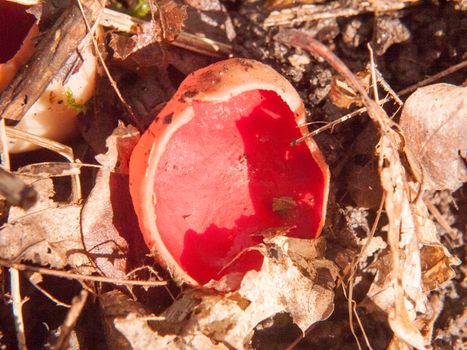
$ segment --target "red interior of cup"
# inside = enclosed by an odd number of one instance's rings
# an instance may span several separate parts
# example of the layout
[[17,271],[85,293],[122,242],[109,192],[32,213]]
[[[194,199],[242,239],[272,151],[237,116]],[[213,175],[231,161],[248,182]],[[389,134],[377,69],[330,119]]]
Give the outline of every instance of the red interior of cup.
[[225,102],[205,102],[193,101],[194,117],[174,133],[161,156],[156,172],[154,187],[156,202],[155,210],[158,230],[163,242],[176,261],[193,279],[202,284],[230,273],[244,274],[251,269],[260,269],[263,256],[257,251],[247,249],[261,242],[264,235],[288,232],[289,237],[314,238],[322,222],[324,193],[326,186],[323,172],[305,143],[293,144],[294,140],[302,136],[293,113],[282,99],[274,91],[254,90],[242,93]]

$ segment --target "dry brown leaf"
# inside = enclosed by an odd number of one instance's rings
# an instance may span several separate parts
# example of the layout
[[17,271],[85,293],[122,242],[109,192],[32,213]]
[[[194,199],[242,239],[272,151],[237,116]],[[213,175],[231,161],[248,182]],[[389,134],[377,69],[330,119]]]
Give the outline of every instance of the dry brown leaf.
[[467,168],[466,164],[467,154],[467,87],[462,87],[446,84],[433,84],[419,89],[408,98],[403,109],[400,122],[400,126],[404,134],[407,145],[416,161],[420,163],[423,172],[419,180],[424,183],[425,188],[435,190],[448,189],[455,192],[467,179]]
[[[249,271],[243,279],[240,289],[236,292],[224,295],[197,291],[187,292],[165,312],[166,326],[160,325],[155,329],[167,328],[167,324],[172,325],[172,333],[163,336],[155,332],[151,333],[146,323],[134,315],[129,315],[125,319],[115,320],[115,325],[132,344],[138,344],[137,348],[144,346],[157,346],[178,349],[192,348],[215,349],[244,349],[249,342],[256,326],[262,321],[282,312],[287,312],[303,332],[314,323],[329,317],[333,310],[334,289],[338,271],[335,265],[324,258],[325,242],[323,238],[312,240],[295,239],[282,236],[273,238],[260,248],[265,256],[261,271]],[[173,326],[178,324],[178,328]]]
[[80,219],[81,206],[70,204],[58,204],[51,199],[54,194],[52,180],[45,178],[39,180],[29,177],[23,177],[24,181],[34,186],[38,194],[38,202],[32,207],[26,211],[19,208],[11,208],[8,223],[3,226],[0,236],[0,258],[10,260],[26,260],[44,266],[50,266],[54,268],[62,268],[69,266],[79,269],[82,274],[93,271],[89,267],[89,260],[85,254],[83,245],[81,240]]
[[95,158],[105,167],[98,172],[95,185],[84,205],[81,216],[81,221],[83,240],[87,252],[104,275],[108,277],[119,278],[125,278],[127,271],[137,261],[143,258],[147,250],[144,246],[130,198],[128,180],[128,163],[132,150],[139,138],[139,132],[131,126],[127,127],[120,124],[107,140],[108,152],[104,155],[99,155]]

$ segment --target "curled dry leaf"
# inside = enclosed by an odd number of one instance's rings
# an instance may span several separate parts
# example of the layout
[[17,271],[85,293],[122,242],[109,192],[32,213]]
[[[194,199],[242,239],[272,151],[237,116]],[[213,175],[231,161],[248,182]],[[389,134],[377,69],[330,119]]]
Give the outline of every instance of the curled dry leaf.
[[127,127],[120,124],[107,139],[108,152],[104,155],[99,155],[95,158],[104,166],[97,174],[96,184],[86,201],[81,214],[81,221],[83,240],[87,252],[104,275],[108,277],[125,278],[129,266],[140,258],[144,257],[145,247],[142,241],[137,222],[133,209],[128,188],[128,162],[131,152],[139,137],[138,131],[131,126]]
[[467,179],[467,168],[466,164],[467,154],[467,87],[462,87],[446,84],[433,84],[419,89],[409,97],[404,106],[401,117],[400,126],[405,136],[406,143],[414,158],[421,163],[422,173],[420,180],[424,182],[425,188],[435,190],[448,189],[455,192]]
[[69,266],[76,268],[82,273],[90,273],[89,260],[84,253],[84,248],[81,240],[80,219],[81,206],[68,204],[58,204],[51,199],[54,194],[52,180],[46,178],[38,180],[30,177],[22,177],[25,182],[31,184],[38,193],[38,200],[36,204],[27,210],[14,207],[10,208],[9,221],[2,229],[0,235],[0,258],[10,260],[26,260],[44,266],[50,266],[54,268],[62,268]]
[[[240,289],[236,292],[225,295],[194,291],[185,294],[164,313],[165,319],[155,326],[156,330],[150,338],[149,328],[146,322],[133,315],[113,321],[116,327],[138,350],[149,344],[163,345],[170,349],[200,348],[198,344],[204,344],[202,348],[211,349],[244,349],[248,344],[256,326],[262,321],[282,312],[287,312],[303,332],[314,323],[327,318],[333,310],[334,286],[339,271],[334,264],[324,258],[325,241],[321,238],[313,240],[305,240],[281,236],[273,238],[259,248],[265,256],[261,270],[248,272],[243,279]],[[165,330],[164,335],[157,334],[161,329]],[[135,322],[139,322],[137,327],[131,326]],[[171,324],[172,332],[167,332]]]

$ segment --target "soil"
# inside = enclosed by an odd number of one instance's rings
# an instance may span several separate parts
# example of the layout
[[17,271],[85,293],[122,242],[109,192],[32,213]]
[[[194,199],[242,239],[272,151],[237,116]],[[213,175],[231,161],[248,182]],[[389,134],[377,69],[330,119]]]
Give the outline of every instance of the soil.
[[[369,60],[367,42],[374,48],[377,67],[387,84],[396,92],[467,59],[467,17],[464,11],[456,9],[462,2],[441,1],[417,4],[376,16],[372,13],[364,13],[347,17],[336,17],[294,24],[293,27],[309,33],[329,47],[355,72],[364,71]],[[375,217],[381,194],[379,189],[374,148],[376,141],[370,120],[365,113],[315,137],[329,164],[331,171],[331,190],[326,225],[322,234],[327,240],[327,257],[335,262],[343,272],[360,251],[361,241],[369,231]],[[332,122],[350,111],[336,106],[329,99],[331,81],[335,74],[326,62],[301,50],[287,47],[274,40],[278,26],[265,28],[262,24],[270,11],[263,1],[250,0],[246,1],[221,1],[231,18],[236,33],[233,56],[252,58],[271,65],[291,81],[302,97],[307,107],[310,130],[315,129],[316,122]],[[352,330],[354,329],[363,349],[368,348],[356,319],[349,326],[349,305],[343,290],[339,287],[336,291],[334,311],[329,319],[313,325],[304,337],[287,314],[281,314],[258,325],[250,346],[255,349],[358,349]],[[466,266],[455,266],[455,278],[432,291],[430,297],[438,297],[444,306],[434,325],[432,345],[434,349],[461,349],[466,336],[467,302]],[[30,298],[23,308],[29,349],[53,348],[54,335],[62,324],[67,311],[36,290],[28,281],[28,273],[22,275],[22,295]],[[451,231],[434,220],[442,243],[461,260],[465,260],[466,250],[464,243],[467,232],[467,184],[455,192],[439,191],[427,193],[425,198],[432,202],[450,226]],[[368,305],[366,294],[375,276],[367,267],[378,260],[379,254],[374,254],[358,268],[353,295],[360,318],[372,349],[386,349],[392,336],[385,314]],[[111,349],[104,335],[105,321],[97,297],[90,297],[76,326],[74,349]],[[3,350],[17,348],[14,325],[8,297],[9,283],[8,269],[4,269],[2,286],[3,302],[0,306],[0,345]],[[171,303],[171,297],[181,292],[174,282],[167,289],[147,290],[141,287],[133,288],[132,293],[140,303],[157,315]],[[45,276],[41,286],[61,301],[69,304],[80,289],[79,282]],[[183,75],[172,67],[164,77],[171,80],[160,82],[157,101],[152,101],[151,113],[157,110]],[[13,169],[35,162],[56,160],[50,152],[40,151],[13,157]],[[108,133],[116,122],[112,119],[97,122],[102,126],[96,134],[84,134],[84,140],[91,140],[92,149],[102,151],[105,139],[102,133]],[[457,85],[465,84],[466,74],[464,69],[444,77],[441,81]],[[83,176],[84,194],[88,194],[94,183],[94,172],[86,171]],[[114,289],[127,290],[110,285],[93,285],[96,295]],[[131,91],[133,72],[126,71],[120,75]],[[384,217],[378,224],[376,236],[386,239]],[[121,112],[121,120],[129,122],[122,107],[114,107],[105,116]],[[367,192],[368,186],[355,186],[355,179],[365,179],[372,185],[373,191]],[[82,157],[83,162],[93,162],[95,153],[91,148]],[[394,111],[396,122],[398,117],[396,104],[385,108],[390,116]],[[79,138],[74,144],[79,152],[86,142]],[[354,9],[357,1],[339,1]],[[68,183],[56,183],[56,189],[68,188]],[[387,93],[381,88],[380,97]],[[160,273],[167,277],[167,273],[160,269]],[[147,124],[143,116],[142,124]]]

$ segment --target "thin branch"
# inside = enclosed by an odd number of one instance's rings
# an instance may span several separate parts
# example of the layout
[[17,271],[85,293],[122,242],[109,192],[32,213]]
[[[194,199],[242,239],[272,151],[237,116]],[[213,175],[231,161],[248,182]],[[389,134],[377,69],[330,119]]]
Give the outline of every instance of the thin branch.
[[21,271],[26,271],[37,272],[41,274],[46,275],[54,276],[64,278],[72,280],[97,282],[113,284],[118,285],[127,285],[150,287],[154,287],[166,285],[168,283],[165,281],[150,281],[128,280],[98,276],[90,276],[64,271],[32,266],[24,264],[18,263],[13,263],[7,260],[0,259],[0,266],[14,268]]
[[[465,60],[438,73],[428,78],[416,83],[397,92],[395,96],[387,97],[379,101],[379,105],[382,106],[393,99],[396,96],[401,96],[409,94],[414,91],[420,87],[425,86],[453,73],[463,69],[467,67],[467,60]],[[295,140],[293,144],[297,144],[302,142],[308,138],[311,138],[327,130],[332,129],[336,126],[350,119],[367,111],[367,107],[362,107],[345,115],[336,120],[325,125]]]
[[465,60],[461,62],[442,71],[417,83],[410,86],[399,91],[397,95],[405,95],[410,93],[414,91],[420,87],[425,86],[434,82],[442,78],[455,72],[463,69],[467,67],[467,60]]
[[265,20],[263,24],[265,27],[278,26],[292,26],[300,23],[332,18],[345,17],[351,17],[366,13],[373,13],[375,12],[382,13],[401,10],[409,6],[413,6],[422,2],[415,0],[408,0],[404,1],[387,1],[383,2],[367,1],[355,2],[356,6],[350,8],[346,2],[341,4],[338,0],[325,5],[308,4],[271,12],[269,16]]
[[49,299],[53,302],[58,306],[61,306],[67,308],[71,308],[72,306],[72,305],[65,303],[59,300],[50,293],[36,283],[30,279],[31,284],[40,292]]
[[[86,25],[87,30],[91,34],[91,38],[95,51],[104,70],[108,78],[111,85],[120,101],[127,111],[133,123],[141,130],[141,126],[131,106],[127,103],[119,89],[116,82],[113,78],[108,67],[107,66],[100,50],[96,39],[94,35],[96,30],[97,26],[91,27],[84,10],[81,0],[77,0],[77,2]],[[96,23],[99,23],[103,13],[106,4],[106,0],[104,0],[103,4],[101,4],[102,8],[98,16]]]

